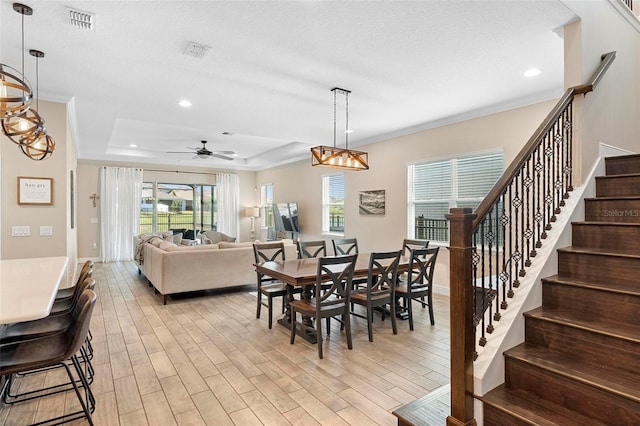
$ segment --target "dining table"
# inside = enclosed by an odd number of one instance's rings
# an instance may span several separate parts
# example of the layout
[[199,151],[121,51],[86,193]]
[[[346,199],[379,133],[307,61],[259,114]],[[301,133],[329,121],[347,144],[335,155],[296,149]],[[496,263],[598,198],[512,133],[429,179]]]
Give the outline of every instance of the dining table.
[[[294,299],[293,287],[304,287],[302,298],[311,298],[313,286],[316,284],[318,263],[319,258],[304,258],[281,261],[270,261],[254,264],[256,271],[267,276],[277,279],[286,284],[287,293],[286,300],[285,313],[282,318],[278,319],[277,323],[291,330],[291,314],[289,306],[289,302]],[[295,333],[311,343],[317,343],[316,331],[311,320],[304,318],[302,324],[298,324]],[[370,253],[359,253],[355,264],[353,278],[367,277],[370,258]],[[401,256],[398,268],[398,274],[408,272],[410,256]]]
[[58,256],[54,257],[27,258],[17,259],[0,259],[0,325],[39,319],[49,315],[57,293],[58,289],[66,286],[66,275],[69,258],[65,256]]

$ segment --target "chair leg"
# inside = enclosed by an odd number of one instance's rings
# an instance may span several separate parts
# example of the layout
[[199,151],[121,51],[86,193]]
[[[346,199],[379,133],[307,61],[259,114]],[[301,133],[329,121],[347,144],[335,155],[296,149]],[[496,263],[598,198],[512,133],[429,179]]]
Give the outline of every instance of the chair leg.
[[327,316],[326,321],[327,335],[330,335],[331,328],[330,319],[332,318],[328,317]]
[[261,300],[262,298],[262,294],[260,290],[258,288],[257,301],[257,305],[256,318],[258,319],[260,318],[262,302]]
[[412,306],[412,299],[408,298],[406,298],[405,303],[406,303],[409,316],[409,322],[410,330],[413,331],[414,329],[413,319]]
[[368,337],[370,342],[373,342],[373,332],[372,328],[373,318],[373,306],[372,306],[368,304],[367,307],[367,319],[368,333]]
[[392,327],[393,333],[395,336],[397,334],[397,330],[396,313],[396,304],[392,299],[390,305]]
[[320,359],[323,359],[322,342],[322,322],[321,318],[317,318],[316,325],[317,323],[317,336],[318,354]]
[[353,346],[352,344],[351,325],[350,316],[347,311],[346,313],[344,322],[345,328],[345,330],[347,338],[348,349],[352,350]]
[[271,329],[272,329],[273,312],[273,305],[272,307],[273,298],[270,296],[269,295],[267,299],[268,301],[267,307],[268,311],[268,328]]
[[290,344],[294,344],[296,331],[296,315],[295,311],[293,307],[291,307],[291,317],[290,319],[291,323],[291,327]]
[[430,293],[428,296],[428,303],[430,319],[431,325],[435,325],[433,307],[432,296]]

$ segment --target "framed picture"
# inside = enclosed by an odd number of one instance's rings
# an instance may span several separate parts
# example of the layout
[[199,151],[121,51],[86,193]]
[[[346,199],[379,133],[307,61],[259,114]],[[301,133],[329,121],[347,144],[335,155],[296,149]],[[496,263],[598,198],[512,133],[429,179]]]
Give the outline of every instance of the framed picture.
[[18,177],[18,205],[53,205],[53,178],[27,177]]
[[359,211],[361,215],[385,215],[385,190],[371,190],[369,191],[361,191],[359,194]]

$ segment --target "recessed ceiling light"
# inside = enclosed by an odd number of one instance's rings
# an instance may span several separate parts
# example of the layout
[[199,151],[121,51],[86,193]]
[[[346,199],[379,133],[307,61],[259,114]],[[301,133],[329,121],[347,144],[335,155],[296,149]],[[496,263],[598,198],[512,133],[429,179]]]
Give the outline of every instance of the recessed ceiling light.
[[193,106],[191,105],[193,104],[189,101],[185,99],[178,101],[178,105],[182,106],[180,107],[185,107],[185,108]]
[[524,72],[524,76],[527,77],[531,77],[538,76],[540,73],[541,75],[541,70],[536,68],[532,68]]
[[347,134],[349,134],[353,133],[353,130],[352,129],[349,129],[345,130],[346,135]]
[[134,148],[138,147],[137,146],[136,144],[130,144],[129,147]]

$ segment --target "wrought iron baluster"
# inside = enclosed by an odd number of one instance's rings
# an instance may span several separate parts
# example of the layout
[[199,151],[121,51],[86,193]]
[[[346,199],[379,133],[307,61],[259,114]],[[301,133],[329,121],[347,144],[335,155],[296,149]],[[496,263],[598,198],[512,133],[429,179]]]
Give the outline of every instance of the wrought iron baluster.
[[507,258],[508,254],[506,248],[506,226],[508,222],[508,218],[506,215],[505,199],[506,189],[504,190],[499,199],[498,204],[500,208],[500,215],[496,215],[497,222],[496,227],[499,223],[499,233],[502,246],[501,266],[499,275],[499,281],[501,281],[502,299],[500,306],[503,310],[507,308],[508,304],[506,300],[507,296],[507,281],[509,280],[509,276],[507,272]]
[[508,219],[509,251],[508,269],[509,289],[507,295],[511,299],[514,295],[513,287],[516,286],[513,279],[514,275],[516,276],[516,282],[517,280],[517,274],[514,274],[515,270],[513,264],[514,264],[513,259],[514,254],[513,247],[513,232],[512,228],[513,216],[513,210],[511,201],[512,199],[512,186],[511,183],[508,187],[509,213]]
[[572,135],[573,135],[572,131],[573,125],[572,127],[573,122],[572,117],[573,104],[574,103],[570,102],[567,108],[568,119],[570,124],[568,129],[567,158],[567,166],[568,182],[569,184],[567,190],[568,192],[573,191],[572,178],[573,175],[572,170],[572,166],[573,162],[572,155],[573,152],[572,147]]
[[533,181],[530,176],[530,166],[531,156],[526,161],[524,178],[523,182],[525,194],[525,206],[526,228],[524,234],[526,241],[526,254],[527,258],[525,264],[526,268],[527,267],[531,266],[531,258],[532,256],[531,251],[533,233],[531,227],[531,215],[530,208],[532,193],[531,195],[530,188]]
[[554,138],[554,157],[553,155],[554,167],[553,166],[554,174],[553,182],[554,192],[554,208],[555,206],[554,213],[556,215],[560,213],[561,202],[563,203],[561,191],[560,170],[560,154],[562,139],[562,117],[559,117],[555,125],[556,131]]

